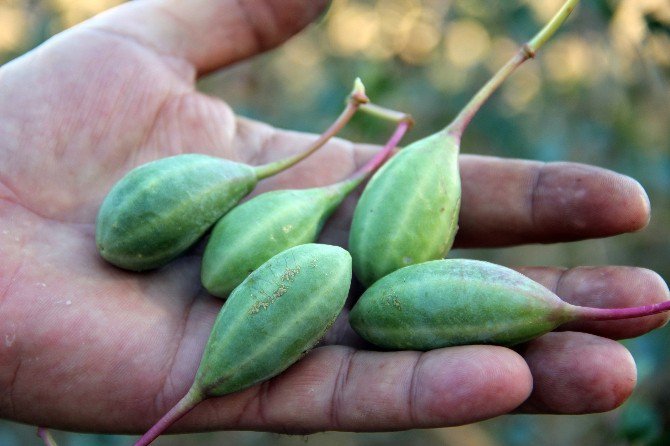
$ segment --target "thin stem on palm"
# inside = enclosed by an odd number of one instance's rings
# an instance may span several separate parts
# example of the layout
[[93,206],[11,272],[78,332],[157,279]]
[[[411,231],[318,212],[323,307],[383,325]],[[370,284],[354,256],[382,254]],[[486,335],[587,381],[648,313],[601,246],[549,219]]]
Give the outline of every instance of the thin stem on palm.
[[361,105],[369,102],[363,85],[358,77],[354,83],[354,87],[349,97],[345,109],[331,126],[322,134],[305,150],[290,157],[278,161],[255,167],[257,178],[263,179],[276,174],[294,165],[300,161],[306,158],[324,145],[334,136],[342,130],[355,114]]
[[147,446],[161,434],[164,430],[189,412],[199,403],[204,399],[203,393],[193,386],[186,395],[141,437],[133,446]]

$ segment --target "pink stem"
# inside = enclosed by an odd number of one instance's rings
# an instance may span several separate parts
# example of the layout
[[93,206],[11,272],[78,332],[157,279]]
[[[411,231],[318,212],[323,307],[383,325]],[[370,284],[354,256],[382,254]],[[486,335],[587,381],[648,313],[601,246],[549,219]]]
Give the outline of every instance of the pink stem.
[[185,415],[204,399],[200,391],[192,387],[187,394],[171,409],[142,436],[133,446],[147,446],[152,442],[171,425]]
[[45,445],[46,446],[57,446],[57,445],[54,439],[48,429],[43,427],[38,427],[37,434],[43,441]]
[[392,153],[413,123],[409,120],[404,120],[399,122],[393,134],[382,149],[377,152],[374,157],[352,174],[348,179],[344,181],[348,187],[346,187],[347,193],[361,183],[363,179],[370,175],[379,168]]
[[578,320],[590,320],[594,321],[611,320],[623,319],[641,317],[655,314],[667,311],[670,311],[670,300],[665,302],[649,305],[626,308],[616,308],[610,309],[606,308],[576,307],[576,315]]

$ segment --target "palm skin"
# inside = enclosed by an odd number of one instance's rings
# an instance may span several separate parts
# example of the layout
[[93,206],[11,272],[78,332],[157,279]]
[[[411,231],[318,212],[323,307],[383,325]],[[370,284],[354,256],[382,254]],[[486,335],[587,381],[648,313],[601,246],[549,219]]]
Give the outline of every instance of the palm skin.
[[[0,417],[70,430],[140,433],[174,404],[189,388],[220,302],[202,291],[199,280],[199,254],[197,249],[158,271],[140,274],[126,272],[104,263],[95,251],[94,226],[97,209],[110,186],[131,168],[153,159],[184,152],[196,151],[257,164],[302,148],[315,136],[282,131],[236,117],[225,103],[194,91],[197,76],[277,45],[315,18],[326,2],[201,0],[190,2],[148,0],[126,4],[54,38],[40,48],[2,67],[0,74],[0,335]],[[390,430],[462,424],[514,411],[561,413],[581,413],[608,410],[622,403],[635,386],[635,365],[629,353],[613,339],[640,335],[668,321],[662,314],[636,321],[576,324],[515,349],[489,346],[468,346],[426,352],[377,352],[359,349],[363,345],[349,329],[344,313],[322,345],[279,377],[236,394],[204,402],[174,426],[181,431],[231,428],[294,432],[329,430]],[[464,247],[559,241],[605,236],[641,229],[648,220],[649,208],[644,192],[634,180],[600,169],[567,163],[551,164],[462,156],[461,168],[464,182],[463,208],[457,245]],[[669,299],[667,286],[655,272],[633,268],[603,267],[574,269],[528,268],[521,271],[554,290],[567,301],[596,306],[629,306]],[[366,148],[338,140],[291,170],[263,182],[261,189],[323,185],[345,176],[366,159]],[[322,240],[344,245],[353,203],[351,198],[328,225]]]

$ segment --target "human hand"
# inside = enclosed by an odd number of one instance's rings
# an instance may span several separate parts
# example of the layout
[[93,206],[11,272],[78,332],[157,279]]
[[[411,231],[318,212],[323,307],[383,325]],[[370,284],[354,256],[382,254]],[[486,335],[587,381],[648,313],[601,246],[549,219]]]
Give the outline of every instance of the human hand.
[[[142,433],[188,390],[221,301],[204,294],[199,283],[199,253],[192,252],[158,271],[139,274],[122,271],[102,262],[95,248],[94,221],[100,202],[113,183],[134,166],[158,158],[191,150],[259,164],[304,147],[314,136],[273,129],[267,125],[236,117],[225,103],[195,92],[195,78],[276,45],[311,21],[326,3],[310,1],[148,1],[128,3],[60,35],[34,51],[2,67],[0,74],[0,335],[1,417],[66,430]],[[640,335],[668,321],[663,314],[632,321],[574,324],[514,350],[491,346],[468,346],[424,352],[372,352],[349,330],[344,313],[321,345],[279,377],[235,394],[205,401],[175,425],[175,430],[248,429],[288,432],[393,430],[467,423],[514,411],[580,413],[613,409],[629,395],[635,383],[635,365],[629,353],[613,339]],[[589,166],[564,163],[549,164],[463,155],[461,165],[464,191],[457,247],[477,247],[563,241],[612,235],[642,228],[649,218],[649,205],[642,187],[628,178]],[[538,268],[521,270],[570,302],[598,306],[630,306],[669,299],[666,284],[653,272],[634,268],[603,267],[574,269]],[[370,155],[370,148],[338,140],[289,171],[263,183],[262,188],[300,187],[329,183],[345,176]],[[328,225],[321,241],[343,245],[355,199],[349,199]]]

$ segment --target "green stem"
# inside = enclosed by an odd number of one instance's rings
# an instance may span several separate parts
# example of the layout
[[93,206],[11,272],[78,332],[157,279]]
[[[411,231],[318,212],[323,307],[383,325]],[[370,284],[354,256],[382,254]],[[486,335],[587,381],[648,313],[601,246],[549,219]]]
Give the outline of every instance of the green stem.
[[55,440],[47,428],[42,427],[38,427],[37,434],[43,441],[45,445],[46,446],[57,446],[57,444]]
[[544,28],[529,41],[526,46],[530,53],[530,57],[534,57],[535,53],[553,36],[558,29],[566,20],[575,8],[579,1],[580,0],[570,0],[565,2],[561,8],[550,21],[546,24]]
[[365,103],[360,106],[360,111],[364,112],[372,116],[386,120],[398,123],[404,121],[408,123],[410,129],[414,124],[414,120],[411,115],[406,113],[386,108],[376,104],[370,103]]
[[304,151],[284,159],[255,167],[256,176],[260,180],[276,174],[294,165],[307,157],[320,148],[329,140],[346,126],[362,104],[369,102],[363,85],[359,78],[357,78],[352,92],[349,96],[345,109],[333,124],[315,141]]
[[147,446],[152,442],[170,426],[185,415],[204,399],[202,392],[194,386],[189,391],[182,399],[159,420],[133,445],[136,446]]
[[580,0],[567,0],[560,9],[541,31],[536,34],[532,39],[522,46],[512,58],[486,83],[460,112],[457,117],[443,130],[459,141],[463,133],[472,119],[481,107],[506,79],[511,75],[513,71],[527,60],[535,57],[536,52],[547,42],[565,21]]

